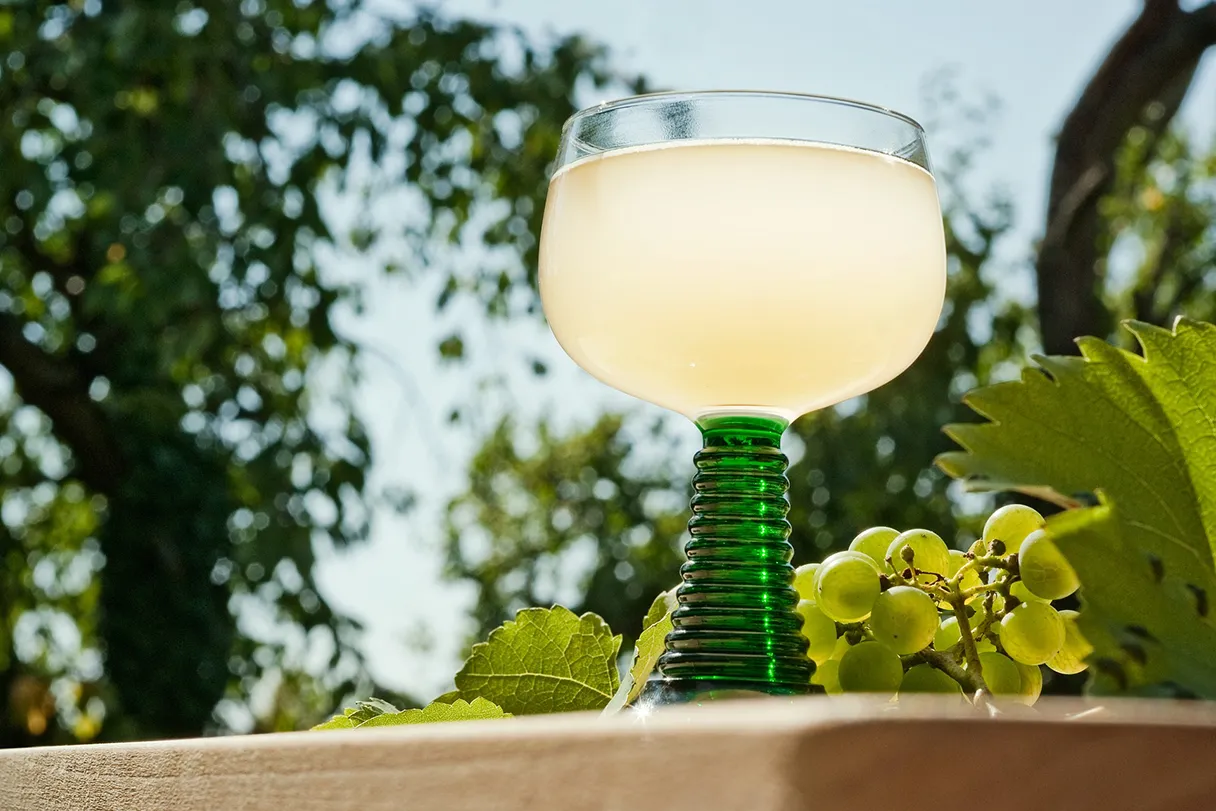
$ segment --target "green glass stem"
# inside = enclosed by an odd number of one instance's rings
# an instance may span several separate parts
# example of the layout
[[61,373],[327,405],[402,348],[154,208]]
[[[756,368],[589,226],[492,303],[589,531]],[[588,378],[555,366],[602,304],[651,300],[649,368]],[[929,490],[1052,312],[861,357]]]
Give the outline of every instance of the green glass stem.
[[702,420],[703,447],[696,455],[690,534],[673,623],[659,666],[667,690],[686,694],[704,690],[733,689],[776,694],[807,693],[813,665],[806,656],[807,642],[801,633],[801,617],[794,611],[799,597],[793,588],[792,549],[789,543],[787,458],[779,449],[786,422],[758,416],[722,416]]

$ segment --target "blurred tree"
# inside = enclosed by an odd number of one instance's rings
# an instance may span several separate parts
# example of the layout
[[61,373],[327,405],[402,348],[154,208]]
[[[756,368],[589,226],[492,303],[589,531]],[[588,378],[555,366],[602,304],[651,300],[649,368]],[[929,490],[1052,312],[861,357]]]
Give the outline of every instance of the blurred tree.
[[[331,609],[313,585],[314,547],[320,541],[342,546],[363,538],[376,494],[367,488],[368,442],[352,404],[358,348],[330,327],[335,307],[357,307],[361,282],[322,272],[318,252],[368,251],[379,261],[387,235],[408,246],[404,262],[384,262],[390,271],[438,264],[443,245],[491,245],[476,277],[450,272],[441,305],[462,290],[481,296],[492,312],[506,312],[510,288],[530,285],[547,168],[577,88],[609,79],[601,53],[574,37],[537,49],[518,32],[420,14],[388,20],[349,0],[204,0],[176,2],[9,0],[0,6],[0,487],[0,746],[77,739],[196,734],[210,724],[220,698],[244,705],[256,683],[277,685],[260,729],[300,725],[333,709],[336,691],[369,688],[355,645],[356,624]],[[325,199],[354,210],[352,228],[331,232]]]
[[[980,205],[966,194],[965,174],[979,143],[967,142],[937,159],[946,218],[949,279],[946,306],[937,332],[919,360],[895,381],[861,398],[801,419],[794,425],[790,499],[796,562],[819,559],[869,525],[928,526],[962,543],[976,534],[978,513],[989,504],[981,496],[966,500],[932,464],[935,455],[954,446],[939,430],[944,423],[974,419],[960,399],[970,388],[1016,375],[1029,353],[1040,350],[1071,351],[1071,338],[1089,330],[1109,337],[1116,319],[1130,315],[1161,323],[1180,313],[1211,319],[1216,308],[1216,188],[1213,183],[1216,152],[1198,156],[1186,136],[1168,129],[1204,48],[1216,41],[1216,3],[1184,13],[1174,0],[1147,0],[1142,13],[1114,47],[1069,116],[1059,139],[1047,235],[1038,256],[1039,311],[1026,305],[1016,288],[1035,289],[1031,268],[999,259],[997,248],[1011,221],[1011,208],[999,198]],[[554,439],[543,424],[539,450],[521,461],[501,426],[475,459],[470,490],[452,502],[448,549],[453,573],[478,585],[477,619],[486,631],[522,602],[546,602],[550,597],[533,589],[539,569],[593,538],[600,546],[583,556],[582,587],[571,607],[602,613],[627,639],[638,632],[648,596],[676,581],[691,464],[675,471],[639,469],[621,448],[618,418],[607,417],[585,432]],[[1096,220],[1075,232],[1082,210],[1059,205],[1061,177],[1076,178],[1076,155],[1084,156],[1079,175],[1103,180],[1089,191],[1083,214]],[[620,500],[625,493],[642,505],[655,493],[666,511],[643,513]],[[984,110],[961,107],[947,89],[942,99],[973,122]],[[1101,318],[1081,317],[1095,296]],[[478,539],[475,557],[463,545],[473,533]],[[1056,261],[1059,244],[1069,246],[1063,267]],[[676,505],[665,494],[684,491],[685,499]],[[648,587],[640,600],[630,592],[639,583]],[[1130,81],[1135,93],[1118,90]]]
[[504,418],[471,461],[469,489],[449,505],[447,552],[449,574],[475,582],[479,591],[473,615],[483,633],[520,608],[535,605],[593,606],[615,631],[629,635],[659,591],[669,588],[682,557],[673,541],[684,531],[688,475],[681,469],[689,460],[670,452],[674,443],[659,420],[646,432],[648,449],[662,452],[670,463],[639,470],[628,465],[632,445],[619,415],[606,415],[586,432],[557,438],[543,421],[536,430],[537,446],[527,455],[519,454],[514,421]]
[[[1136,126],[1130,131],[1125,146],[1117,156],[1112,192],[1099,203],[1104,225],[1098,247],[1104,273],[1100,291],[1102,301],[1115,320],[1131,318],[1166,326],[1180,313],[1208,321],[1216,321],[1216,149],[1196,149],[1193,136],[1178,128],[1158,136],[1150,126]],[[1114,334],[1126,342],[1130,338],[1124,330]]]
[[1048,195],[1044,233],[1038,249],[1036,275],[1039,294],[1039,322],[1044,350],[1055,355],[1074,353],[1073,338],[1080,334],[1105,335],[1113,330],[1112,312],[1103,306],[1110,232],[1108,219],[1102,211],[1102,201],[1115,190],[1122,148],[1133,131],[1142,141],[1141,160],[1150,160],[1156,152],[1154,143],[1167,132],[1186,95],[1204,52],[1216,43],[1216,2],[1206,2],[1186,12],[1177,0],[1144,0],[1141,12],[1108,53],[1063,123],[1058,137]]

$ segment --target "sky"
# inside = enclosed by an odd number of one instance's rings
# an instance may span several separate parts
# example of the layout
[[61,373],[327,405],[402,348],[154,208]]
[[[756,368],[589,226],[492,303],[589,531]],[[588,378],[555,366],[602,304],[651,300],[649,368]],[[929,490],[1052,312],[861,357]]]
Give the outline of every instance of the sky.
[[[610,47],[616,67],[646,75],[654,86],[675,89],[741,88],[798,91],[856,99],[892,108],[926,123],[930,147],[949,144],[959,127],[936,128],[925,88],[929,78],[949,71],[965,100],[996,96],[1001,105],[987,130],[992,145],[978,157],[969,178],[972,189],[1002,188],[1014,202],[1017,222],[1004,259],[1012,267],[1027,260],[1030,240],[1039,232],[1050,168],[1052,135],[1108,48],[1134,16],[1140,4],[1131,0],[1030,0],[1002,4],[960,0],[860,0],[848,4],[831,0],[647,0],[440,0],[440,13],[516,24],[538,39],[578,32]],[[377,458],[372,482],[409,487],[418,498],[417,507],[405,516],[377,513],[370,542],[340,553],[322,550],[317,580],[331,603],[366,623],[365,647],[373,673],[383,683],[425,699],[448,688],[467,632],[471,590],[443,580],[441,572],[442,514],[447,500],[462,490],[464,470],[478,432],[490,429],[502,413],[516,413],[524,424],[541,414],[553,415],[561,426],[588,425],[606,408],[652,414],[650,407],[608,390],[568,361],[541,323],[486,326],[472,306],[459,306],[440,318],[433,312],[434,284],[398,279],[376,282],[365,316],[345,319],[338,327],[370,350],[364,358],[365,380],[358,398]],[[1189,97],[1186,115],[1200,132],[1216,132],[1216,66],[1209,56]],[[507,386],[479,391],[475,381],[532,355],[544,357],[553,372],[539,381],[508,374]],[[440,365],[435,344],[457,324],[467,331],[468,365],[453,369]],[[480,416],[470,432],[448,430],[445,417],[454,405],[476,400]],[[695,428],[682,426],[690,457],[696,441]],[[405,0],[382,0],[381,5],[399,8]]]

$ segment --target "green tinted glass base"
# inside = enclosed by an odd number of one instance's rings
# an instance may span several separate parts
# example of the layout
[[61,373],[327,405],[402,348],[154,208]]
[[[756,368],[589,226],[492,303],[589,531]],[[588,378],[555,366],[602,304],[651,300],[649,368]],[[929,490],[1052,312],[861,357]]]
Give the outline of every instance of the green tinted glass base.
[[806,657],[807,645],[795,607],[799,598],[793,588],[786,497],[788,460],[779,448],[785,422],[758,416],[722,416],[702,420],[703,448],[697,453],[690,533],[673,625],[658,665],[662,678],[648,685],[643,698],[662,703],[685,703],[702,694],[751,694],[786,695],[808,693],[814,664]]
[[795,697],[823,691],[818,686],[801,687],[791,686],[787,688],[780,685],[722,681],[708,682],[697,680],[671,679],[660,676],[649,680],[637,698],[630,706],[631,710],[645,714],[652,710],[665,706],[686,705],[703,705],[722,701],[779,696]]

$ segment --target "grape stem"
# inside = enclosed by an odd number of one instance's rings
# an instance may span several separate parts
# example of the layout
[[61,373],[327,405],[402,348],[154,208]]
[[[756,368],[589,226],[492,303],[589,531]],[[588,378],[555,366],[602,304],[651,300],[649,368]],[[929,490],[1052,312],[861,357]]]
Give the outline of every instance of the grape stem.
[[969,693],[974,694],[985,687],[978,670],[973,672],[964,668],[946,653],[927,648],[918,654],[927,663],[945,673],[957,682]]
[[970,624],[966,609],[965,597],[956,589],[951,589],[949,600],[956,616],[965,658],[973,680],[968,683],[959,682],[969,687],[974,683],[974,692],[989,691],[983,678],[982,671],[975,642],[971,632]]
[[989,592],[999,592],[1004,593],[1008,591],[1008,584],[1001,582],[983,585],[970,588],[962,591],[963,599],[967,599],[977,595]]
[[1012,571],[1014,566],[1004,558],[995,556],[977,556],[963,564],[960,568],[950,579],[950,585],[957,587],[966,573],[978,568],[997,568]]

